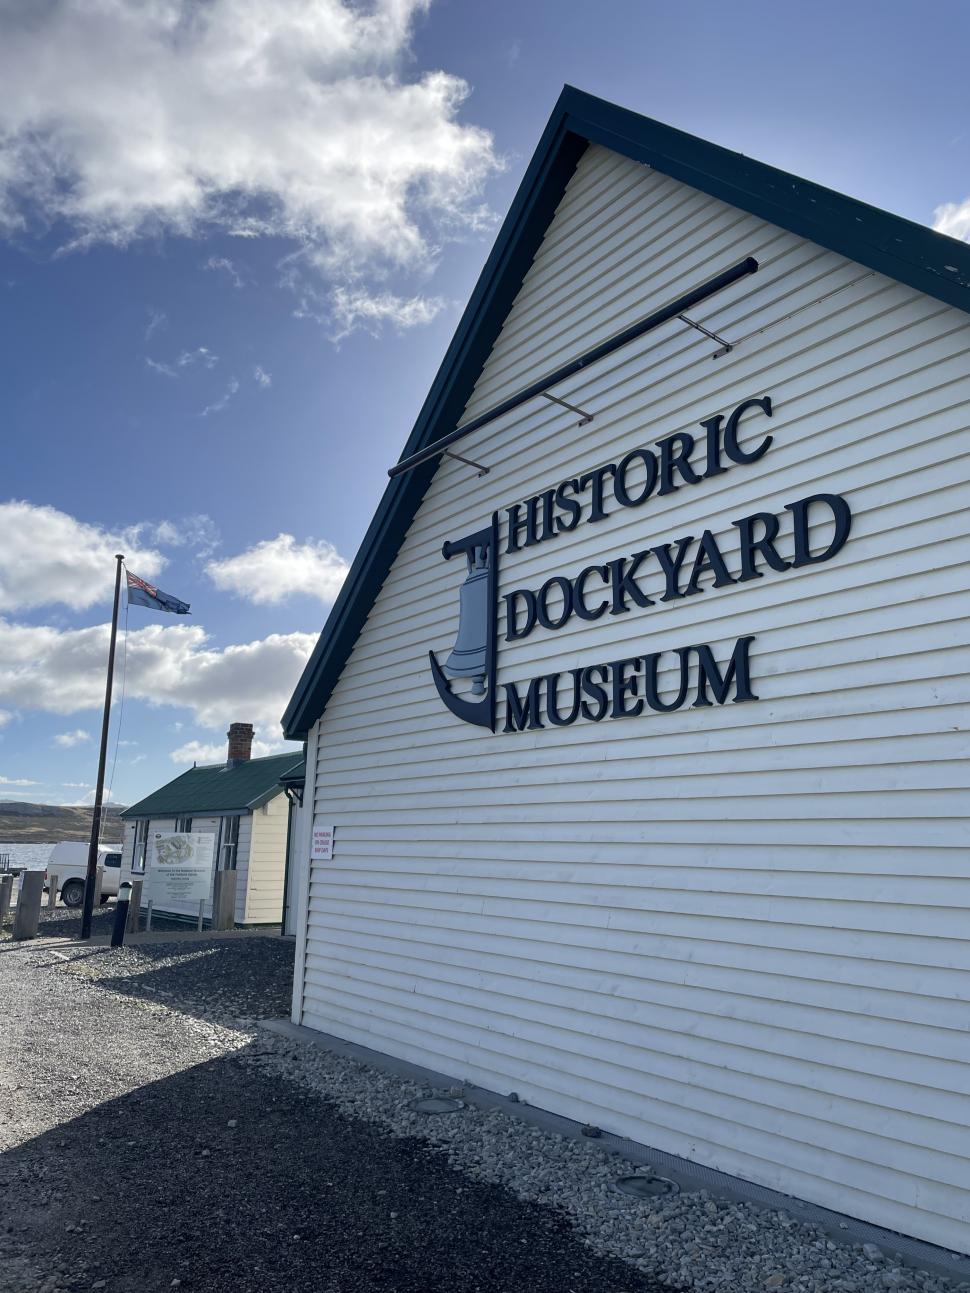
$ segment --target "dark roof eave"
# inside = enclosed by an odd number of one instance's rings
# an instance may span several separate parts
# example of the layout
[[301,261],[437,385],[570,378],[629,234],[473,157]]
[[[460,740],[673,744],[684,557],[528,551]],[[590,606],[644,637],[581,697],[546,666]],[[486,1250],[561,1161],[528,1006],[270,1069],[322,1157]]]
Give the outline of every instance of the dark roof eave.
[[125,820],[150,820],[154,818],[165,818],[175,816],[220,816],[243,815],[251,810],[249,805],[236,805],[221,808],[186,805],[177,808],[139,812],[129,810],[120,815]]

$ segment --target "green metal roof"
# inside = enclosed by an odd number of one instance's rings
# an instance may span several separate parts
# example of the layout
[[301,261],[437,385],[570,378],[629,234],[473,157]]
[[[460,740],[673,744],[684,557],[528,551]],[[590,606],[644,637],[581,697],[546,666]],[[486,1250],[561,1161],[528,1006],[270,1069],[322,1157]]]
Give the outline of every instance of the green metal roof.
[[256,808],[281,791],[280,780],[285,775],[291,777],[303,767],[303,754],[289,753],[246,761],[230,767],[224,764],[192,768],[122,812],[123,819],[180,815],[195,815],[208,812],[220,814]]

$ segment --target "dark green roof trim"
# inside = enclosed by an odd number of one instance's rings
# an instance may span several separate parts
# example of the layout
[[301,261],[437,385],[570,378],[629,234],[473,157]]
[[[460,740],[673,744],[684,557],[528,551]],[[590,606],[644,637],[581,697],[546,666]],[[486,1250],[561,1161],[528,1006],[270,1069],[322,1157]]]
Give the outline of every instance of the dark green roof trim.
[[[589,142],[600,144],[962,310],[970,312],[970,246],[911,222],[567,86],[558,100],[402,454],[403,458],[429,445],[457,426],[464,408],[577,163]],[[391,480],[282,720],[286,737],[302,740],[323,711],[438,465],[433,460]]]
[[250,810],[260,807],[289,785],[305,785],[305,759],[301,756],[298,762],[289,767],[279,776],[274,784],[268,787],[246,805]]
[[225,764],[192,768],[121,813],[123,819],[184,815],[189,816],[207,813],[222,814],[251,811],[282,792],[281,777],[305,768],[302,754],[294,752],[243,762],[229,769]]

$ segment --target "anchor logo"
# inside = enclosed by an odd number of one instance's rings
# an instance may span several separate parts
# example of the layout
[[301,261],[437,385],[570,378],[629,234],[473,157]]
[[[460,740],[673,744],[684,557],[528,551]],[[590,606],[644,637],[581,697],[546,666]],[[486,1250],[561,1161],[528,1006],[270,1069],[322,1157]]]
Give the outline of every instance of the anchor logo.
[[[498,556],[498,514],[493,514],[490,526],[456,541],[446,541],[441,549],[445,561],[462,552],[466,558],[466,576],[459,593],[459,625],[455,644],[443,667],[437,661],[434,652],[428,651],[432,674],[440,699],[454,715],[463,721],[495,730],[496,650],[496,600]],[[449,679],[471,679],[471,695],[477,699],[469,699],[454,692]]]

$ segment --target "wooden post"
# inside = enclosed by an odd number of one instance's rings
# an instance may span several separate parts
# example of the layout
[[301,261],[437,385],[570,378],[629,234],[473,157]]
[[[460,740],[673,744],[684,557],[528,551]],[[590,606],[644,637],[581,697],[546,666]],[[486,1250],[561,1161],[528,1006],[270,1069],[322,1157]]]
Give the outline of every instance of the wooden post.
[[131,884],[132,886],[126,933],[138,933],[139,919],[143,880],[139,879],[132,879]]
[[125,882],[120,885],[114,913],[113,925],[110,943],[112,948],[123,946],[128,926],[128,916],[130,909],[131,886],[130,882]]
[[2,930],[5,926],[10,907],[11,899],[13,876],[9,874],[0,875],[0,930]]
[[199,903],[199,909],[197,923],[197,931],[201,933],[203,929],[204,913],[204,907],[205,901],[203,898]]
[[17,906],[15,910],[12,937],[14,941],[21,941],[33,938],[37,936],[43,891],[44,872],[36,870],[21,873]]
[[58,878],[56,873],[48,873],[48,896],[47,905],[48,909],[52,909],[56,907],[57,895],[57,884]]
[[213,906],[212,929],[217,930],[233,929],[235,922],[236,870],[218,870],[215,875]]
[[145,932],[151,932],[152,927],[153,909],[153,900],[149,899],[147,906],[146,919],[146,925]]
[[104,872],[104,866],[96,867],[94,894],[94,901],[96,906],[100,905],[102,897]]

